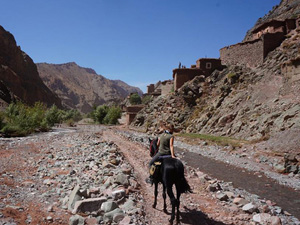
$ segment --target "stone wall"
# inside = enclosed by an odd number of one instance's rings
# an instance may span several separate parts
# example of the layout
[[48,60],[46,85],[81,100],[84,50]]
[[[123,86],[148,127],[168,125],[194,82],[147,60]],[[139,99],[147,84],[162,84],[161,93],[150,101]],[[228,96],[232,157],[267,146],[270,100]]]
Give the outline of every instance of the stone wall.
[[284,33],[279,32],[277,33],[273,33],[265,34],[259,39],[252,41],[245,42],[225,47],[220,50],[220,55],[222,63],[226,65],[232,64],[237,65],[245,65],[249,67],[255,67],[263,63],[264,59],[270,51],[272,51],[281,44],[285,37]]
[[263,55],[263,41],[262,39],[258,39],[256,40],[237,44],[225,47],[221,49],[220,50],[220,57],[223,64],[227,65],[231,64],[240,65],[246,65],[250,67],[256,66],[262,63],[264,58]]

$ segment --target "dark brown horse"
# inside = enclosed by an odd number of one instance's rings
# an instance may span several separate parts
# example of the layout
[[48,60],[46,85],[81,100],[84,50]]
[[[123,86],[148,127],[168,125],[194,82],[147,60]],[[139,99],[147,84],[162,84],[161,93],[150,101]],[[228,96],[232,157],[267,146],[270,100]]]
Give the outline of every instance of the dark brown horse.
[[[159,183],[162,183],[163,187],[163,194],[162,194],[164,201],[164,212],[167,212],[166,197],[166,191],[170,199],[172,207],[171,217],[169,221],[172,225],[175,218],[175,209],[177,209],[176,218],[177,223],[179,223],[180,219],[179,215],[180,213],[179,209],[180,205],[180,197],[182,193],[192,192],[190,187],[184,175],[184,167],[181,161],[177,159],[170,156],[166,156],[168,157],[163,157],[159,159],[162,162],[157,174],[154,178],[154,183],[155,187],[154,192],[155,197],[154,201],[153,208],[155,208],[157,204],[158,186]],[[157,153],[158,149],[157,143],[158,139],[157,138],[153,140],[149,139],[150,143],[150,156],[153,157]],[[176,191],[176,198],[172,190],[173,185],[175,185]]]

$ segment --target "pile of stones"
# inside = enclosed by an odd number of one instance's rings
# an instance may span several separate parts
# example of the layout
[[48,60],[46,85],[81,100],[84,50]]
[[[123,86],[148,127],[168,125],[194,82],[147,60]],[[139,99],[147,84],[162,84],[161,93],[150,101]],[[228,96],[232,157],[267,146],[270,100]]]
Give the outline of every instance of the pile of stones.
[[99,134],[79,134],[67,135],[60,139],[60,148],[57,148],[57,143],[50,144],[45,151],[47,152],[47,156],[38,162],[39,167],[35,175],[44,180],[43,183],[47,190],[43,195],[44,202],[50,202],[54,195],[59,197],[59,201],[49,206],[49,213],[54,209],[53,205],[57,206],[73,215],[69,219],[69,225],[80,224],[149,224],[145,220],[143,208],[143,199],[138,190],[139,186],[131,165],[127,163],[115,144],[103,141],[99,141]]

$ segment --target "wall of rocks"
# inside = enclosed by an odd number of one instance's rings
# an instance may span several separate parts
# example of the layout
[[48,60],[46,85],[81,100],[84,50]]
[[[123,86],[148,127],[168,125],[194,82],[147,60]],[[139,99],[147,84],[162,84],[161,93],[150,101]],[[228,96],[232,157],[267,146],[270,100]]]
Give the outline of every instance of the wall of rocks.
[[235,45],[233,45],[220,49],[220,56],[222,63],[226,65],[230,65],[241,64],[249,66],[256,66],[260,64],[262,64],[264,57],[264,45],[262,39],[257,40],[244,43],[240,43]]

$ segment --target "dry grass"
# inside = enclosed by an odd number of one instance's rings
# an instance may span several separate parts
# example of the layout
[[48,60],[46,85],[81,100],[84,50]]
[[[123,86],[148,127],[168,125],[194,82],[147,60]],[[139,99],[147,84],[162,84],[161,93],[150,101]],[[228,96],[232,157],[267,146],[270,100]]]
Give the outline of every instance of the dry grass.
[[178,134],[178,136],[186,138],[186,139],[191,141],[191,139],[194,140],[200,140],[207,141],[209,145],[210,144],[216,144],[222,146],[231,146],[235,148],[236,147],[242,147],[244,143],[245,144],[249,143],[249,142],[245,140],[241,140],[228,137],[218,136],[209,135],[205,134],[189,133],[186,133],[182,134]]

